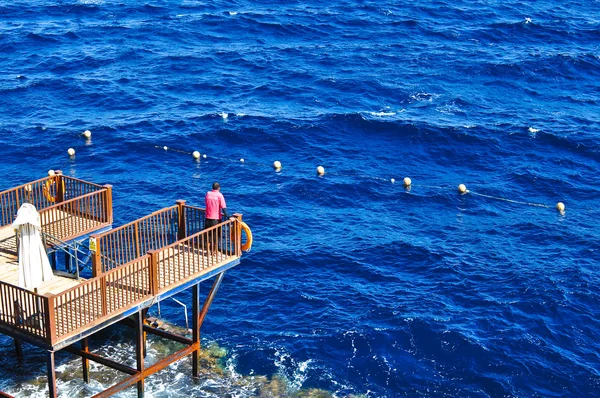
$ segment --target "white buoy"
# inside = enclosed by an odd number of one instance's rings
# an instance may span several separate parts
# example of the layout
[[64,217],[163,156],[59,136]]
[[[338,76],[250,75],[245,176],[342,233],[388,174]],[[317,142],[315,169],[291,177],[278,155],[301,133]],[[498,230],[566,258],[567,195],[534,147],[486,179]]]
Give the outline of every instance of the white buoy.
[[199,159],[201,154],[200,153],[199,151],[194,151],[192,154],[195,159]]
[[87,130],[83,132],[82,135],[87,139],[91,138],[92,134],[90,130]]
[[48,176],[52,177],[55,176],[55,171],[51,169],[51,170],[48,171]]
[[317,172],[319,175],[323,175],[325,174],[325,170],[323,166],[318,166],[317,168]]
[[241,163],[244,163],[245,161],[244,157],[243,159],[242,157],[240,160]]
[[75,154],[75,150],[73,148],[69,148],[67,152],[68,152],[69,156],[74,156]]
[[205,154],[203,154],[203,158],[205,158],[206,160],[207,156],[206,154]]
[[565,207],[564,203],[560,202],[558,202],[556,206],[556,208],[560,213],[564,213],[565,209]]
[[412,181],[409,177],[405,177],[403,181],[403,185],[406,187],[410,187],[412,183]]
[[390,181],[393,185],[395,183],[395,179],[393,178],[391,178]]
[[166,151],[169,149],[167,148],[169,147],[165,146],[162,148]]
[[276,170],[280,170],[282,167],[282,165],[280,161],[274,161],[273,164],[274,169]]
[[465,185],[464,184],[460,184],[458,187],[458,189],[459,193],[464,194],[468,192],[468,191]]

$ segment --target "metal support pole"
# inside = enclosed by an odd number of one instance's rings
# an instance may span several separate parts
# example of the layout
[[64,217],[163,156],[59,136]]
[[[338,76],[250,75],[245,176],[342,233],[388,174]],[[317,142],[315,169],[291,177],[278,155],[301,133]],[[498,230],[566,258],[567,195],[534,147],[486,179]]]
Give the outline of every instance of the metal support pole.
[[205,301],[200,314],[198,318],[198,329],[200,329],[209,309],[212,302],[218,290],[224,276],[225,271],[219,274],[218,274],[208,295],[206,301]]
[[[84,379],[85,383],[89,383],[90,382],[89,371],[89,359],[82,357],[83,377],[83,381]],[[81,340],[81,350],[84,352],[89,352],[88,339],[87,337]]]
[[17,339],[14,339],[15,350],[17,358],[20,360],[24,359],[23,358],[23,354],[21,341]]
[[143,357],[146,358],[147,354],[147,333],[144,327],[146,321],[149,308],[144,308],[146,309],[142,309],[142,316],[143,336]]
[[79,272],[78,253],[78,246],[77,248],[78,243],[75,239],[74,244],[74,260],[76,271],[76,277],[78,281],[80,278]]
[[[136,312],[135,316],[136,346],[136,357],[137,369],[141,374],[144,370],[143,341],[143,315],[141,310]],[[137,383],[137,392],[138,398],[143,398],[144,394],[144,378],[141,378]]]
[[[192,287],[192,296],[193,304],[192,302],[193,322],[192,339],[193,343],[198,343],[198,347],[200,347],[200,335],[199,314],[200,316],[199,308],[199,304],[200,282]],[[199,376],[199,364],[200,348],[192,353],[192,376],[196,378]]]
[[58,396],[56,381],[55,362],[55,355],[54,351],[47,351],[47,370],[48,380],[49,398],[57,398]]

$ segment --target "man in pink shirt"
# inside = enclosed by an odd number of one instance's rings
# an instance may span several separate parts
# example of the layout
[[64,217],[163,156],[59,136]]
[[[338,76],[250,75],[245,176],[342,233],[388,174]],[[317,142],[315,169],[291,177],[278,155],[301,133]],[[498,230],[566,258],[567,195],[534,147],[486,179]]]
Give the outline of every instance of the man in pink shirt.
[[[221,211],[226,218],[235,219],[229,216],[226,206],[226,203],[224,197],[220,191],[220,185],[218,182],[214,182],[212,186],[212,191],[207,192],[205,199],[205,230],[219,224],[221,221]],[[209,233],[206,237],[206,244],[207,252],[214,254],[216,254],[219,246],[219,240],[218,236],[223,232],[218,228]]]
[[226,207],[226,203],[224,197],[220,191],[220,185],[218,182],[214,182],[212,186],[212,191],[207,192],[205,199],[205,207],[206,211],[205,216],[205,229],[221,223],[221,210],[226,218],[230,218]]

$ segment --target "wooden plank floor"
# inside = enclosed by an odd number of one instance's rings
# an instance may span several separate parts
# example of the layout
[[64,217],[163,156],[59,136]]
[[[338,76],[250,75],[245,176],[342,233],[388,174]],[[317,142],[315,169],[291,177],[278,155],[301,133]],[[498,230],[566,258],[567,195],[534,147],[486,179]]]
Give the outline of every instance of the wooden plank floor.
[[159,258],[158,272],[159,276],[159,287],[161,290],[167,287],[169,288],[183,282],[188,278],[193,275],[199,274],[200,275],[214,268],[224,265],[237,257],[220,252],[215,253],[208,255],[205,250],[201,250],[184,244],[181,244],[172,250],[160,253]]
[[[13,285],[18,286],[18,263],[16,242],[15,233],[11,226],[0,228],[0,281],[8,283]],[[74,279],[59,276],[55,276],[52,280],[43,283],[38,289],[38,293],[42,294],[49,293],[57,294],[81,283],[83,280],[78,281]]]
[[55,208],[53,211],[48,211],[44,227],[45,232],[61,240],[73,239],[86,233],[100,229],[106,224],[97,220],[72,214]]

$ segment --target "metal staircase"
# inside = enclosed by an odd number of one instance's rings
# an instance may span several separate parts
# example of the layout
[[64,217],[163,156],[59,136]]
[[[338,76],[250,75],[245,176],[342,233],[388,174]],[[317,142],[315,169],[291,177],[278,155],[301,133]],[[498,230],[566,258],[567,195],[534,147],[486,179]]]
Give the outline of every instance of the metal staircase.
[[[91,270],[91,260],[92,252],[89,247],[89,241],[87,238],[81,241],[74,240],[70,242],[66,242],[52,235],[42,231],[42,238],[44,242],[48,256],[53,264],[53,268],[55,268],[55,273],[59,273],[63,276],[80,279],[80,272],[87,268]],[[64,256],[66,271],[57,270],[59,254]]]

